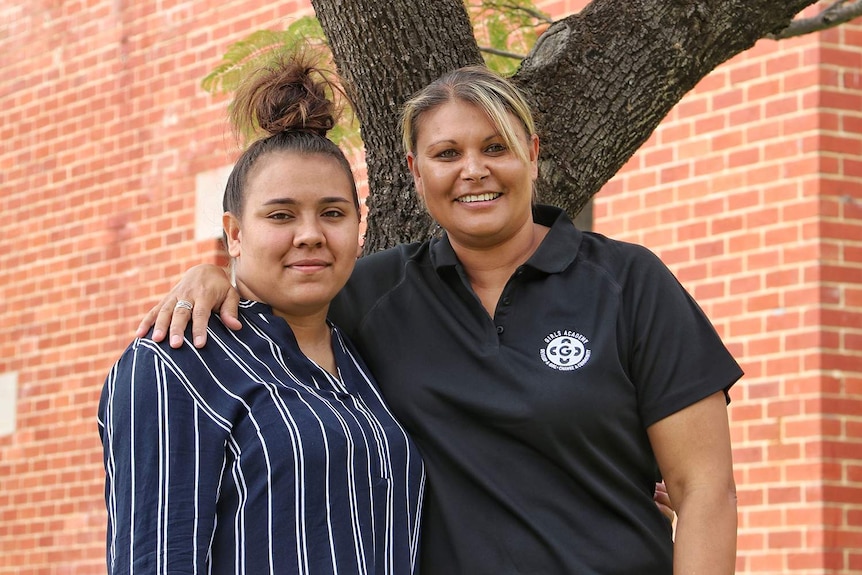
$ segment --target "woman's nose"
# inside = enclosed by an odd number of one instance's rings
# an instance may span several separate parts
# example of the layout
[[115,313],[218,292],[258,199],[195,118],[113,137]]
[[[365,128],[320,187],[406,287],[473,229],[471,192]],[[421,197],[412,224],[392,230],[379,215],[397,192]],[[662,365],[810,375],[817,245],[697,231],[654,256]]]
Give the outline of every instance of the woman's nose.
[[294,237],[294,244],[297,246],[316,246],[320,245],[324,242],[325,236],[319,221],[315,218],[303,218],[297,224],[297,228]]
[[472,181],[480,181],[489,175],[489,171],[484,159],[480,155],[474,154],[468,154],[465,158],[464,166],[462,170],[462,177],[467,180]]

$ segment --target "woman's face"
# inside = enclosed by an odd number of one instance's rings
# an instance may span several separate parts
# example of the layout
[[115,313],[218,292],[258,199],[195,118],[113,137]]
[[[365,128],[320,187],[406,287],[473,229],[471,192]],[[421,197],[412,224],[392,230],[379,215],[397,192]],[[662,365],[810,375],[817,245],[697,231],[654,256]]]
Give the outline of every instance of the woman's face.
[[278,151],[262,157],[249,175],[245,191],[242,220],[227,211],[223,218],[238,288],[242,297],[271,305],[276,314],[288,319],[326,312],[330,301],[344,285],[352,271],[359,252],[359,217],[354,204],[350,177],[335,159],[320,155],[302,155]]
[[538,137],[526,133],[519,121],[512,115],[512,121],[524,139],[530,160],[524,162],[511,150],[486,113],[476,106],[457,100],[453,100],[423,114],[417,126],[416,151],[408,156],[408,163],[418,191],[432,217],[445,229],[454,243],[481,248],[499,245],[532,222],[532,185],[537,175]]

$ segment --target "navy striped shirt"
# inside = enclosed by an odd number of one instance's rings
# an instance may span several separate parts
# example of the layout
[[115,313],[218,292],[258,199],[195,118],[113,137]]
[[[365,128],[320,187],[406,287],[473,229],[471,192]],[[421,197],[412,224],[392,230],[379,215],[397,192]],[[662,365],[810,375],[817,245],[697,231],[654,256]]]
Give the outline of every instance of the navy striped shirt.
[[425,471],[415,447],[385,405],[368,372],[350,343],[333,327],[333,348],[340,378],[334,377],[302,354],[288,325],[262,303],[243,302],[240,310],[243,329],[234,333],[213,316],[205,349],[195,349],[188,340],[178,351],[148,339],[136,339],[113,367],[105,382],[99,408],[99,428],[104,450],[108,520],[107,562],[109,573],[352,574],[405,574],[415,572]]

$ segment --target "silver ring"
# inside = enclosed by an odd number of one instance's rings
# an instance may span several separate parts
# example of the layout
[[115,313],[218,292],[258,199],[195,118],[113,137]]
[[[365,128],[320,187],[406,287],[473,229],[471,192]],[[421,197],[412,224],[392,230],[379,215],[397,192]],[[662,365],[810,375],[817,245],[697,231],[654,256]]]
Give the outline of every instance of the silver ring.
[[175,306],[175,309],[180,309],[180,308],[189,310],[190,312],[193,308],[193,304],[190,302],[186,300],[178,300]]

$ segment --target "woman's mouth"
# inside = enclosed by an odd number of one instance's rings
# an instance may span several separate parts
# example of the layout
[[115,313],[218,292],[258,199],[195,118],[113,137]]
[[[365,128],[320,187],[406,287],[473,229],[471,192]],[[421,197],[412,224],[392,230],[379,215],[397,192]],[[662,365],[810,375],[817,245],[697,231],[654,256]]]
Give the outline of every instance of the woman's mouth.
[[328,262],[322,260],[318,260],[303,260],[290,263],[286,267],[299,271],[308,272],[322,269],[328,266]]
[[468,195],[457,198],[456,202],[457,201],[460,203],[471,203],[480,202],[491,201],[501,196],[503,194],[497,193],[488,192],[486,193]]

